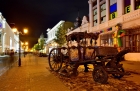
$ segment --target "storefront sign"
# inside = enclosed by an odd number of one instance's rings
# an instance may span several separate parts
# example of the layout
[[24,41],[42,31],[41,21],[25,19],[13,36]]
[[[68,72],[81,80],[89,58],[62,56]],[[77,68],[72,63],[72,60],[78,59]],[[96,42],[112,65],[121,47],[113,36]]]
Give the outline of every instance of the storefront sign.
[[125,12],[127,13],[131,12],[129,11],[131,10],[130,5],[126,7],[125,8]]
[[110,19],[113,19],[117,17],[117,12],[114,12],[110,14]]

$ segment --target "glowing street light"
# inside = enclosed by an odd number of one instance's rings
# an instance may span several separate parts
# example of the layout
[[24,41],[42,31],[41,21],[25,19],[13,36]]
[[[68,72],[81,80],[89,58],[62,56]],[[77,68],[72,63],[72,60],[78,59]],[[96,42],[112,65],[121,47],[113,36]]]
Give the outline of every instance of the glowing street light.
[[13,30],[12,28],[13,32],[19,35],[18,38],[19,36],[19,56],[18,65],[20,68],[21,64],[21,45],[20,38],[20,34],[23,35],[29,32],[28,31],[27,29],[23,29],[25,30],[23,32],[25,33],[23,33],[17,30],[17,28],[13,28]]
[[12,29],[15,34],[17,32],[17,28],[14,28]]
[[28,29],[25,28],[24,31],[24,33],[28,33]]

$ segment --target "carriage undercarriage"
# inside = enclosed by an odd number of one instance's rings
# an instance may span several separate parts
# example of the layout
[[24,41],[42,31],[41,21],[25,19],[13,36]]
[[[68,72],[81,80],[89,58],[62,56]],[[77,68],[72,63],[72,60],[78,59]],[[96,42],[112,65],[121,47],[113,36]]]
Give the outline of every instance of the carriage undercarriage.
[[[125,72],[122,64],[120,64],[121,59],[125,54],[129,52],[129,50],[123,50],[120,52],[117,51],[117,48],[111,47],[105,47],[95,46],[89,45],[91,46],[82,45],[81,47],[80,42],[81,37],[85,38],[97,39],[95,34],[90,34],[81,32],[79,33],[75,33],[67,37],[67,41],[72,40],[72,39],[74,35],[74,39],[78,41],[78,42],[77,46],[69,46],[68,44],[68,47],[54,48],[51,50],[48,58],[50,69],[53,71],[58,72],[62,75],[67,77],[76,76],[78,75],[78,70],[77,70],[80,65],[84,65],[85,67],[85,71],[88,71],[88,67],[85,65],[92,64],[94,69],[93,70],[92,75],[95,82],[103,83],[107,83],[108,79],[108,74],[112,74],[113,77],[116,78],[120,79],[121,78],[125,75]],[[63,52],[66,51],[65,53]]]

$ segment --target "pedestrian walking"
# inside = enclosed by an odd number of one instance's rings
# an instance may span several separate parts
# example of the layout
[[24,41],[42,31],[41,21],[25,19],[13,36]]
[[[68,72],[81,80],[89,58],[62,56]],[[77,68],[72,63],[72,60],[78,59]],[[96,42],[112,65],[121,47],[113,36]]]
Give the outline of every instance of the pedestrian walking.
[[14,62],[14,51],[15,50],[11,49],[10,54],[10,68]]

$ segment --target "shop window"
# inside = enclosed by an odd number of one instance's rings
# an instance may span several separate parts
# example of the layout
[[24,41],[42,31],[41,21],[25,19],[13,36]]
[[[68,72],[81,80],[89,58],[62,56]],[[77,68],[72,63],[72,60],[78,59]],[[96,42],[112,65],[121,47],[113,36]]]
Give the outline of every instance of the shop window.
[[113,46],[113,40],[112,36],[113,32],[111,33],[105,34],[101,34],[100,37],[101,41],[100,39],[101,45],[102,46]]
[[94,16],[97,15],[97,9],[95,9],[94,8],[93,13]]
[[93,3],[93,7],[97,5],[97,1],[94,1]]
[[106,12],[106,3],[103,3],[101,6],[101,23],[105,22]]
[[140,29],[136,29],[134,30],[129,30],[126,32],[125,41],[125,47],[131,49],[132,52],[140,52]]

